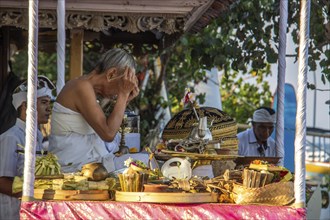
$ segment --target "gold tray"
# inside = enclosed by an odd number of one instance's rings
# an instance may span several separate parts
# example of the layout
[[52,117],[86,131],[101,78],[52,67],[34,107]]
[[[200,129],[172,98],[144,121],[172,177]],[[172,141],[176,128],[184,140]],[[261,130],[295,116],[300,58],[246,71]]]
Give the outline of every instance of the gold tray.
[[115,201],[126,202],[139,202],[162,203],[214,203],[218,202],[218,194],[216,193],[187,193],[181,192],[183,193],[161,192],[126,192],[116,191],[115,197]]
[[237,155],[229,155],[203,154],[193,153],[185,152],[181,152],[166,150],[162,150],[161,153],[167,154],[172,156],[173,157],[188,157],[192,159],[199,160],[232,160],[237,158],[241,156]]

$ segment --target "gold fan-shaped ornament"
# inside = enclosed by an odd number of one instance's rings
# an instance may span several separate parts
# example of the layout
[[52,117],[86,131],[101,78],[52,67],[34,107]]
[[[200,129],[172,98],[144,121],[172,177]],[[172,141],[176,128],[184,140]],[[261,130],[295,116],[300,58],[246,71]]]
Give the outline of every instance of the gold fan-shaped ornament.
[[[199,117],[207,117],[208,124],[213,123],[209,128],[212,134],[213,140],[221,140],[226,137],[231,137],[236,138],[237,132],[237,122],[226,113],[216,108],[210,107],[197,107],[196,111]],[[195,115],[193,109],[184,109],[172,117],[172,118],[166,125],[162,135],[163,140],[178,139],[187,139],[194,125],[198,122]]]

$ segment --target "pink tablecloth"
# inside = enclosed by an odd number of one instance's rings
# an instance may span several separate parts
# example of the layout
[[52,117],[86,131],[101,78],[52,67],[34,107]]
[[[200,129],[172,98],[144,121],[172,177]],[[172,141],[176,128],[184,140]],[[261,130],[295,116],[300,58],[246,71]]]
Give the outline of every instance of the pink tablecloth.
[[61,219],[65,220],[74,219],[213,219],[269,219],[273,220],[278,219],[306,219],[306,210],[301,208],[298,209],[289,207],[252,205],[241,205],[209,203],[199,204],[161,204],[143,203],[121,202],[105,201],[107,202],[77,201],[39,201],[35,202],[22,202],[20,215],[22,219]]

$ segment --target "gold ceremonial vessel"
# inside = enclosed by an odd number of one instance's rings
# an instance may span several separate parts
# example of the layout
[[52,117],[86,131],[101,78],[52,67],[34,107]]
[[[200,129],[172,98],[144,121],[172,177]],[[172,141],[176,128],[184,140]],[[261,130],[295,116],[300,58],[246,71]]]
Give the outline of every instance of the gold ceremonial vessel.
[[98,181],[106,179],[108,177],[108,173],[106,169],[103,165],[102,163],[91,163],[83,165],[81,172],[83,176],[88,177],[88,180]]

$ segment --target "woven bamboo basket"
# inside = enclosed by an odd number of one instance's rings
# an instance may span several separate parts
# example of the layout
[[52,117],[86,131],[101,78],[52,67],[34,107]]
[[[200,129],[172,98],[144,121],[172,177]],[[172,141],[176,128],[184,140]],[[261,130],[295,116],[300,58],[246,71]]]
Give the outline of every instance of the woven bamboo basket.
[[220,149],[223,148],[229,149],[238,150],[238,146],[239,142],[238,138],[235,136],[231,136],[233,137],[224,137],[220,139]]
[[236,204],[255,204],[278,205],[288,205],[294,201],[294,182],[280,182],[269,184],[263,187],[255,188],[247,188],[241,185],[235,184],[233,188],[232,196]]

